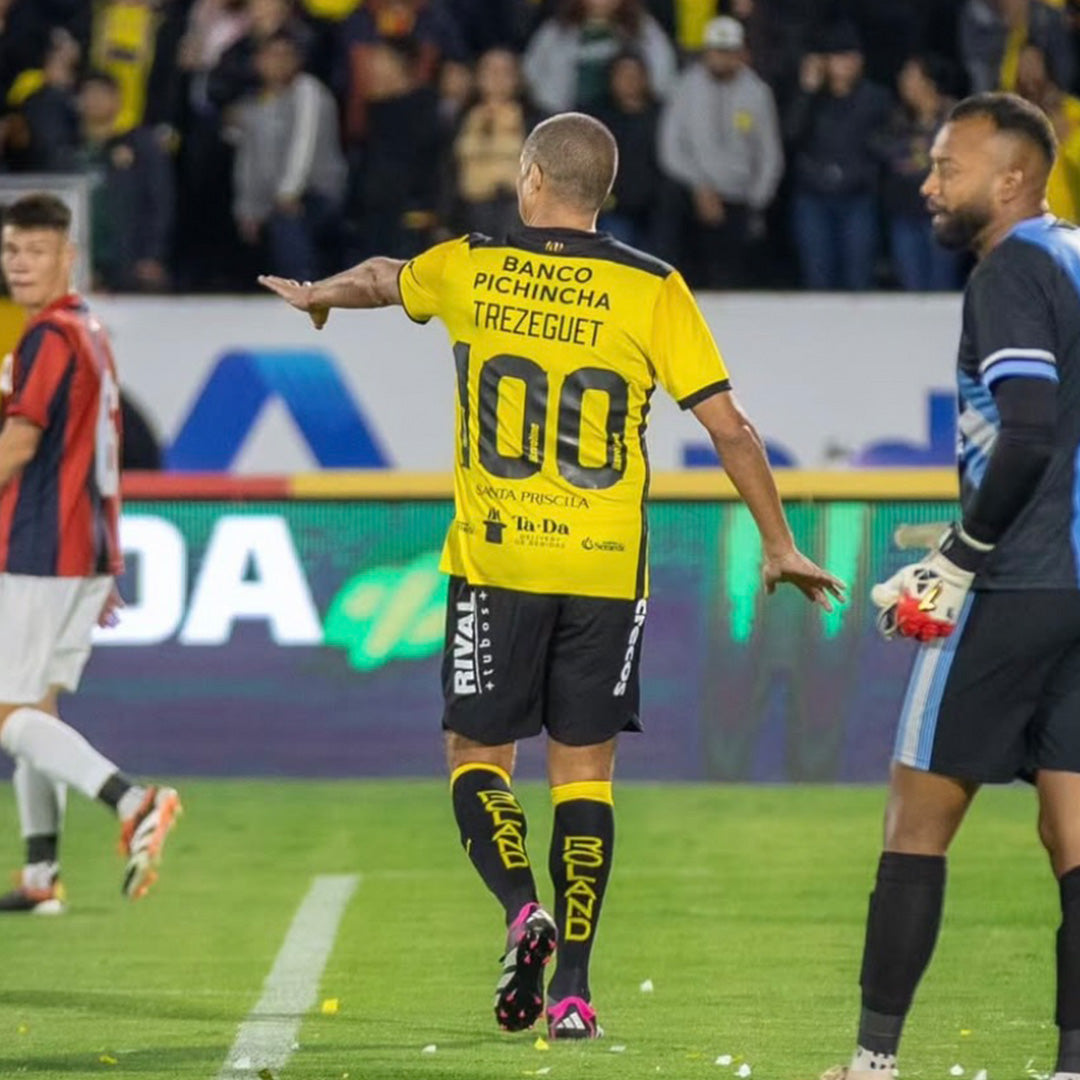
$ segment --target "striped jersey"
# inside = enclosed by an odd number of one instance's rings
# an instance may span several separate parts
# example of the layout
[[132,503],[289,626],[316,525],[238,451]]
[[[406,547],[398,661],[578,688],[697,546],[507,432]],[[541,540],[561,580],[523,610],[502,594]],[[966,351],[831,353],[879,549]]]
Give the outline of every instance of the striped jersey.
[[106,334],[81,297],[70,293],[43,310],[28,323],[12,355],[5,359],[1,380],[3,422],[18,416],[36,425],[43,432],[35,455],[22,472],[0,494],[0,573],[78,578],[122,572],[123,567],[118,531],[120,506],[119,473],[121,426],[120,399],[114,362]]

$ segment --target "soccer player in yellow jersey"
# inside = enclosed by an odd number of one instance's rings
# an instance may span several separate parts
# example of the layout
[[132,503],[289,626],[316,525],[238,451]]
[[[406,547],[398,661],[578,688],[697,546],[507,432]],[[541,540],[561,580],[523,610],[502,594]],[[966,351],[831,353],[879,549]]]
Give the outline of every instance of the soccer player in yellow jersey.
[[[499,240],[477,235],[442,243],[407,263],[379,257],[313,285],[264,276],[260,281],[322,326],[331,307],[364,308],[399,305],[417,322],[439,317],[449,331],[457,376],[455,508],[441,567],[451,576],[443,672],[446,738],[454,808],[463,844],[480,875],[505,909],[509,934],[494,1006],[497,1022],[508,1031],[530,1028],[544,1010],[544,967],[558,944],[558,966],[547,992],[548,1032],[557,1039],[600,1035],[588,981],[588,965],[613,856],[612,774],[617,734],[640,729],[638,671],[648,585],[646,501],[649,477],[644,434],[651,396],[658,383],[704,424],[763,535],[765,587],[788,581],[826,609],[844,586],[797,551],[759,438],[733,396],[722,358],[682,277],[668,265],[595,231],[596,216],[610,190],[618,164],[615,141],[601,122],[570,112],[539,124],[523,147],[518,188],[523,228]],[[554,918],[539,905],[526,839],[526,818],[511,788],[516,740],[548,733],[548,766],[555,816],[549,866],[556,894]]]

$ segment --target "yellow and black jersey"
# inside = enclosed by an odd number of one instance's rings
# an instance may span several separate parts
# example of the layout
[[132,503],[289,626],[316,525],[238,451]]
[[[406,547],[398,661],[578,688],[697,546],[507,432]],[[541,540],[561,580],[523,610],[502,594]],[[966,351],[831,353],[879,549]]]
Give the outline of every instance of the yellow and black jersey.
[[503,241],[475,235],[435,246],[402,267],[400,289],[405,310],[417,322],[439,317],[450,332],[457,377],[455,492],[456,515],[443,550],[442,570],[471,582],[537,593],[632,599],[647,593],[647,530],[645,508],[649,479],[645,434],[650,399],[657,382],[686,409],[729,387],[727,371],[709,330],[682,277],[669,266],[603,235],[564,229],[522,229]]

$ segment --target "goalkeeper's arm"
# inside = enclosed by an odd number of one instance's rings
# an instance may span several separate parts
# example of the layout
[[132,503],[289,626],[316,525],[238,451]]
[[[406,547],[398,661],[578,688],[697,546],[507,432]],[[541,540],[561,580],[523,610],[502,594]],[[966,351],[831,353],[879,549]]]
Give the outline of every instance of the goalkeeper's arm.
[[1053,453],[1057,406],[1056,401],[1057,383],[1051,379],[1030,377],[1011,377],[999,381],[992,391],[1002,423],[982,481],[965,514],[959,531],[942,552],[961,569],[974,572],[1022,511],[1047,468]]

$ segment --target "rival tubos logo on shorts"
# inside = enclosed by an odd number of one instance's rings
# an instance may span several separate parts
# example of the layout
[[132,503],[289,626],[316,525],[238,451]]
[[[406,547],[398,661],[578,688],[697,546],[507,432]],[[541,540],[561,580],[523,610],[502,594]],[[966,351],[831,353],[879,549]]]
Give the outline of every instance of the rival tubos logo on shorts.
[[634,624],[630,632],[622,669],[617,683],[613,691],[613,696],[618,697],[625,696],[627,686],[633,670],[633,664],[638,643],[640,639],[647,613],[647,599],[642,599],[637,602],[634,617]]
[[490,623],[484,620],[491,610],[485,606],[478,607],[477,600],[483,605],[488,597],[486,592],[471,591],[467,600],[458,600],[455,605],[456,613],[456,623],[453,647],[453,679],[454,693],[460,697],[492,691],[495,687],[491,677],[494,673],[492,649],[492,642],[489,636]]

